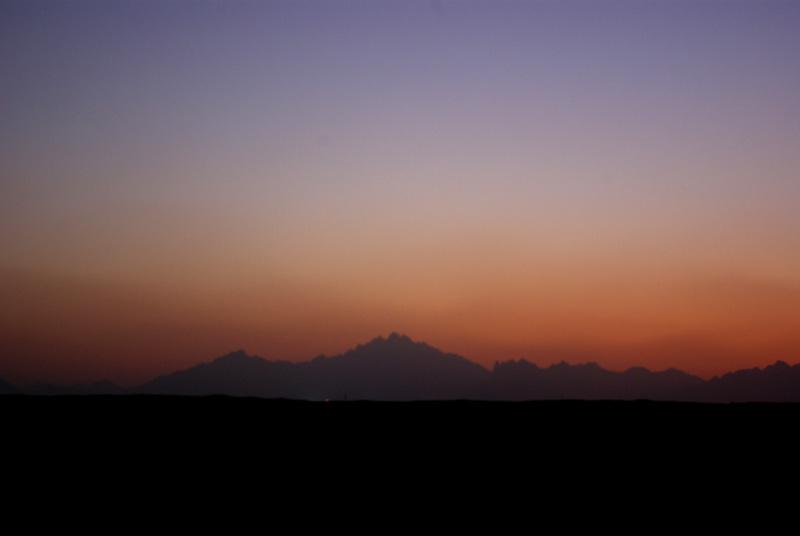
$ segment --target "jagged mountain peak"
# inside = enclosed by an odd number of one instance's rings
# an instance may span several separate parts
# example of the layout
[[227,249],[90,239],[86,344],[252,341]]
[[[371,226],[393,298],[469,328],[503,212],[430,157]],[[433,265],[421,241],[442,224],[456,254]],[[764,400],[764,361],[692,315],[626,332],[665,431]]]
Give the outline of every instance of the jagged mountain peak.
[[456,354],[448,353],[398,332],[393,332],[386,336],[379,336],[338,355],[322,356],[303,362],[273,361],[250,355],[244,350],[237,350],[207,363],[155,379],[143,387],[146,392],[189,394],[223,394],[310,399],[337,399],[413,400],[463,398],[517,400],[572,398],[581,399],[635,399],[717,401],[746,400],[797,400],[800,390],[800,366],[790,366],[780,361],[765,368],[740,371],[707,381],[676,369],[652,371],[642,367],[633,367],[623,372],[608,370],[594,362],[572,364],[565,361],[542,367],[526,360],[496,362],[491,370]]
[[214,362],[235,361],[241,361],[250,359],[254,356],[250,356],[244,349],[240,349],[228,353],[217,358],[213,360]]
[[391,346],[395,347],[428,346],[427,344],[415,341],[408,336],[397,332],[392,332],[386,337],[380,336],[376,337],[364,344],[358,346],[355,348],[366,348]]

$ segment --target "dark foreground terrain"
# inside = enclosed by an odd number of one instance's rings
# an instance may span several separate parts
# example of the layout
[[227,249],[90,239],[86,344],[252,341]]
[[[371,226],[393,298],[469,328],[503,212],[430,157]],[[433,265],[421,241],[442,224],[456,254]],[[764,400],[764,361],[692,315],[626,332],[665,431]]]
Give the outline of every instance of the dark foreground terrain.
[[[77,483],[99,490],[127,490],[147,500],[155,494],[168,501],[176,492],[217,497],[238,493],[262,509],[266,492],[296,501],[330,496],[346,501],[355,488],[360,496],[378,502],[389,490],[413,503],[423,496],[434,504],[456,493],[464,500],[503,502],[511,490],[517,499],[530,501],[534,494],[561,503],[579,497],[615,501],[611,488],[646,502],[650,496],[641,490],[681,490],[681,496],[702,505],[711,489],[737,490],[780,489],[774,482],[794,482],[800,404],[707,404],[640,401],[566,401],[512,402],[449,401],[423,402],[298,401],[218,396],[201,397],[146,395],[45,396],[0,395],[4,462],[12,481],[34,497],[45,491],[65,498],[74,495]],[[101,498],[112,503],[118,500],[114,494]]]
[[577,441],[588,450],[607,444],[640,443],[659,441],[694,444],[721,438],[744,441],[758,437],[766,439],[793,439],[800,421],[800,403],[752,403],[708,404],[679,402],[629,401],[585,401],[577,400],[510,402],[464,400],[401,402],[343,401],[312,402],[295,400],[218,396],[113,395],[61,396],[4,395],[0,397],[0,412],[6,432],[21,438],[44,436],[56,441],[81,441],[95,438],[140,441],[244,440],[270,447],[309,442],[322,450],[375,442],[416,445],[422,442],[462,443],[464,447],[480,442],[524,441],[544,446]]

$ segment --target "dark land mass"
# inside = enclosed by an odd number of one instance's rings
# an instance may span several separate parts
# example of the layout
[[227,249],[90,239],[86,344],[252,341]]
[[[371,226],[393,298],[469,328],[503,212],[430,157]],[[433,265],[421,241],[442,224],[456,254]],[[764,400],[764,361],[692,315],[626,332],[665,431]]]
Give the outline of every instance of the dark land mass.
[[[639,367],[616,373],[595,364],[558,364],[544,368],[523,360],[496,363],[492,369],[394,333],[387,338],[380,337],[340,355],[296,363],[264,359],[239,351],[127,390],[107,382],[64,387],[45,385],[23,388],[6,385],[0,399],[1,425],[9,461],[33,459],[53,470],[107,467],[152,479],[152,483],[169,481],[177,471],[201,488],[211,469],[269,486],[278,473],[289,474],[282,484],[322,481],[327,490],[352,479],[354,468],[373,479],[403,479],[410,474],[424,482],[446,471],[451,482],[472,482],[477,475],[524,475],[528,486],[536,486],[545,472],[561,487],[602,471],[602,482],[615,482],[620,468],[645,480],[683,474],[704,475],[715,470],[721,477],[739,479],[741,462],[748,459],[754,472],[774,464],[782,466],[797,453],[800,417],[800,367],[778,362],[766,368],[738,371],[707,380],[676,370],[652,371]],[[768,474],[781,475],[784,469],[771,467]]]
[[183,395],[222,395],[319,401],[330,400],[416,401],[429,400],[520,401],[541,400],[641,400],[726,403],[733,402],[800,402],[800,364],[792,366],[780,360],[767,367],[740,370],[706,380],[679,370],[651,371],[640,366],[620,372],[606,370],[596,363],[570,364],[564,362],[547,367],[540,367],[526,360],[497,362],[490,370],[459,355],[444,352],[427,344],[393,333],[387,338],[380,337],[334,357],[321,356],[305,362],[274,361],[237,351],[191,368],[160,376],[140,386],[124,389],[109,382],[70,386],[36,385],[21,388],[0,382],[0,393],[19,392],[38,395],[105,395],[138,394]]
[[10,394],[18,392],[15,386],[1,379],[0,380],[0,395],[6,394]]
[[315,437],[329,446],[356,438],[391,436],[401,439],[407,433],[409,437],[459,435],[465,436],[495,433],[522,437],[532,435],[547,441],[556,441],[561,436],[545,434],[553,432],[573,437],[582,436],[598,443],[612,435],[631,436],[666,436],[677,430],[705,435],[710,431],[730,434],[749,433],[759,429],[765,431],[777,424],[785,424],[788,431],[794,433],[800,418],[800,403],[741,403],[721,404],[649,401],[595,401],[573,400],[514,402],[461,400],[401,402],[373,401],[338,401],[322,402],[250,397],[143,395],[74,395],[38,396],[11,394],[0,396],[0,406],[5,426],[44,430],[58,436],[68,437],[80,432],[101,432],[110,436],[119,433],[132,437],[159,434],[171,435],[212,433],[224,437],[229,434],[286,440],[294,435]]
[[31,395],[0,395],[0,412],[6,437],[33,439],[34,447],[51,449],[54,444],[82,445],[90,451],[109,449],[123,445],[138,452],[190,453],[198,449],[226,451],[235,445],[232,463],[240,456],[258,456],[257,452],[285,451],[287,455],[310,451],[312,456],[332,456],[335,451],[348,456],[368,456],[389,452],[441,457],[480,453],[483,446],[491,451],[500,445],[522,456],[527,449],[574,453],[580,456],[593,456],[605,450],[633,453],[654,448],[672,453],[711,450],[713,457],[755,441],[787,448],[797,445],[797,425],[800,421],[800,403],[750,403],[716,404],[644,401],[580,401],[576,400],[519,402],[453,400],[408,402],[344,401],[323,402],[220,396],[108,395],[29,396]]
[[238,351],[201,365],[159,377],[137,388],[136,392],[156,394],[221,394],[314,400],[451,400],[455,399],[516,401],[576,399],[587,400],[630,400],[643,399],[667,401],[717,402],[800,402],[800,365],[791,366],[781,361],[767,367],[736,371],[707,381],[679,370],[652,371],[638,366],[622,372],[609,371],[595,363],[577,364],[561,363],[544,368],[525,360],[497,362],[491,370],[457,355],[444,352],[403,335],[392,334],[387,338],[379,337],[340,355],[330,357],[320,356],[310,361],[297,363],[267,360]]
[[681,495],[706,493],[709,485],[741,487],[744,481],[786,480],[798,448],[797,425],[800,421],[800,404],[782,403],[709,404],[643,401],[555,401],[513,402],[456,400],[411,402],[345,401],[322,402],[223,396],[95,395],[34,396],[0,394],[5,470],[39,476],[22,478],[34,493],[59,488],[65,497],[74,492],[73,482],[98,483],[94,490],[109,489],[105,481],[150,497],[154,492],[168,499],[171,489],[246,495],[252,508],[265,491],[305,501],[307,497],[348,499],[355,489],[376,502],[390,490],[435,501],[458,492],[473,497],[495,497],[500,490],[530,498],[532,493],[569,498],[592,487],[597,497],[622,487],[627,496],[636,496],[640,490],[682,488]]

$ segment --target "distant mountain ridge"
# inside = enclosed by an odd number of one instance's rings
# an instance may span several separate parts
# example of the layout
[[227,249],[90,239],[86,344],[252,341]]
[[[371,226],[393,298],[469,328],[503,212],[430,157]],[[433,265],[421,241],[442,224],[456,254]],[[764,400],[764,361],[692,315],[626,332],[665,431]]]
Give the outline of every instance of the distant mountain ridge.
[[707,381],[675,369],[654,372],[637,366],[622,372],[609,371],[594,363],[570,365],[564,362],[543,368],[524,360],[497,362],[491,370],[458,355],[443,352],[425,343],[415,341],[404,335],[393,333],[386,338],[379,337],[336,356],[321,356],[305,362],[272,361],[249,355],[241,350],[184,370],[158,377],[132,391],[146,393],[197,395],[219,394],[316,400],[335,399],[396,400],[473,399],[492,400],[583,399],[641,399],[714,402],[755,401],[800,401],[800,365],[791,366],[781,361],[767,367],[735,371]]
[[158,377],[136,390],[146,393],[192,394],[211,394],[220,393],[250,396],[314,399],[361,399],[384,400],[444,399],[476,397],[482,392],[478,390],[491,376],[485,368],[458,355],[444,353],[424,343],[412,341],[409,337],[393,333],[387,338],[379,337],[339,355],[331,357],[320,356],[306,362],[270,361],[238,351],[189,369]]
[[126,394],[127,390],[109,381],[99,381],[92,383],[84,384],[62,385],[46,383],[36,384],[28,386],[20,391],[27,394],[46,395],[54,396],[59,395],[107,395]]
[[17,392],[17,391],[16,387],[9,383],[1,379],[0,380],[0,394],[12,394]]
[[483,400],[614,399],[626,400],[643,399],[671,401],[723,402],[769,401],[774,402],[800,402],[800,366],[779,361],[767,367],[738,370],[708,380],[674,369],[654,372],[638,366],[621,372],[606,370],[596,363],[570,364],[563,362],[544,368],[525,360],[497,361],[490,370],[459,355],[444,352],[425,343],[414,341],[407,336],[393,333],[386,337],[379,337],[336,356],[320,356],[305,362],[273,361],[250,355],[241,349],[205,363],[157,377],[138,387],[127,390],[109,382],[66,386],[39,384],[21,388],[0,380],[0,394],[71,395],[144,394],[248,396],[316,400],[424,400],[467,399]]

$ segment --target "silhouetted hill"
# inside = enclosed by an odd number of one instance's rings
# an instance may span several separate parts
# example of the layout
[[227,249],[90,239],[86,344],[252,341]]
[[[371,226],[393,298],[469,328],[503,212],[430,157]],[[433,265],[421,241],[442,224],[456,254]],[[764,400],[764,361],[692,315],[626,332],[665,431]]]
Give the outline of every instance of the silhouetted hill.
[[485,368],[455,354],[444,353],[424,343],[416,342],[405,336],[394,333],[387,338],[379,337],[343,354],[329,358],[319,357],[308,364],[306,368],[316,387],[317,392],[323,394],[323,398],[342,398],[384,400],[452,399],[478,395],[476,390],[490,375]]
[[250,356],[240,350],[221,357],[209,363],[204,363],[189,369],[158,377],[137,389],[138,392],[157,394],[178,394],[189,395],[228,394],[240,396],[257,396],[275,398],[310,398],[304,387],[299,370],[303,365],[280,361],[270,361],[254,356]]
[[17,391],[16,387],[9,383],[1,379],[0,380],[0,394],[12,394],[17,392]]
[[702,379],[673,369],[660,372],[652,372],[642,367],[632,368],[622,373],[609,371],[594,363],[571,365],[564,362],[545,368],[541,368],[525,360],[496,363],[493,371],[492,398],[512,400],[551,399],[620,399],[691,400],[696,396],[695,390],[704,383]]
[[109,381],[101,381],[88,384],[61,385],[53,384],[36,384],[27,386],[19,391],[27,394],[53,396],[68,395],[112,395],[127,394],[126,390]]
[[491,370],[455,354],[449,353],[393,332],[389,337],[379,337],[336,356],[321,356],[305,362],[273,361],[250,355],[240,350],[190,368],[158,377],[137,388],[126,390],[108,381],[77,385],[40,384],[18,388],[0,379],[0,394],[19,393],[37,395],[116,395],[120,394],[223,395],[313,400],[476,400],[634,400],[638,399],[697,402],[800,402],[800,365],[791,366],[781,360],[767,367],[734,371],[707,381],[676,369],[657,371],[636,367],[620,372],[606,370],[596,363],[570,364],[563,362],[544,368],[525,360],[497,362]]
[[307,362],[293,363],[282,361],[270,361],[238,351],[190,369],[159,377],[137,390],[146,393],[177,394],[231,394],[241,396],[258,396],[274,398],[331,399],[407,400],[430,399],[448,399],[480,396],[480,386],[491,376],[486,369],[460,356],[444,353],[426,344],[413,341],[408,337],[393,333],[387,338],[379,337],[340,355],[329,357],[321,356]]
[[447,353],[394,332],[387,338],[379,337],[342,354],[330,357],[321,356],[306,362],[271,361],[238,351],[200,365],[157,378],[135,390],[142,393],[200,395],[219,394],[316,400],[332,399],[399,400],[473,399],[477,400],[636,399],[719,402],[742,401],[800,401],[800,366],[791,367],[783,362],[761,369],[738,371],[708,381],[675,369],[655,372],[639,367],[620,372],[609,371],[594,363],[570,365],[564,362],[543,368],[524,360],[496,363],[491,371],[458,355]]
[[715,377],[708,381],[704,387],[702,400],[711,401],[722,400],[736,402],[742,402],[766,400],[780,402],[800,402],[800,365],[791,366],[781,360],[762,369],[758,368],[746,369],[728,373],[720,377]]

